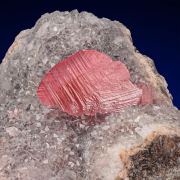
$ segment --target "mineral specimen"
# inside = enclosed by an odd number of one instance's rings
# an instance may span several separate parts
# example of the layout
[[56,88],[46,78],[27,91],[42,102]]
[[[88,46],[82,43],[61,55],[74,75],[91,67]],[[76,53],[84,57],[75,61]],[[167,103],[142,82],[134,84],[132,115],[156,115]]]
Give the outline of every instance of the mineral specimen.
[[[58,12],[48,13],[42,16],[32,28],[23,31],[16,37],[14,42],[6,54],[0,67],[0,180],[71,180],[111,180],[128,179],[137,180],[142,179],[153,180],[162,179],[171,180],[180,179],[180,161],[179,157],[180,131],[180,111],[172,105],[172,100],[167,88],[167,84],[165,80],[157,71],[152,60],[148,57],[140,53],[133,45],[130,31],[121,23],[117,21],[112,21],[106,18],[98,18],[91,13],[74,11],[68,12]],[[142,95],[142,102],[159,102],[161,103],[139,106],[132,106],[124,108],[117,112],[106,115],[104,121],[93,126],[88,126],[86,118],[80,126],[75,126],[76,121],[71,121],[72,117],[58,109],[52,109],[42,105],[37,96],[37,89],[45,73],[61,60],[69,56],[82,49],[93,49],[106,54],[112,58],[117,63],[124,63],[129,70],[131,82],[141,88],[139,84],[144,83],[142,91],[148,92]],[[80,117],[73,117],[79,122]],[[150,99],[148,94],[153,94]]]
[[51,69],[43,79],[38,89],[37,93],[39,97],[43,104],[48,105],[52,107],[58,107],[65,112],[71,115],[80,116],[84,114],[87,115],[95,115],[97,112],[102,114],[117,111],[123,107],[134,105],[138,104],[140,100],[142,95],[142,91],[130,82],[130,75],[128,70],[124,64],[120,62],[114,61],[108,56],[95,50],[81,50],[71,56],[60,62]]

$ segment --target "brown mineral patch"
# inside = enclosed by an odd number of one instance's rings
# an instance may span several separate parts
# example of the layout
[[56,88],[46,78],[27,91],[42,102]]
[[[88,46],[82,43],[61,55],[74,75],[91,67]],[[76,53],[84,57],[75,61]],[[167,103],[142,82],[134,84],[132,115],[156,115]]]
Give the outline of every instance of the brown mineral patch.
[[142,179],[142,177],[147,177],[155,175],[162,176],[167,173],[166,172],[166,171],[174,167],[178,167],[178,160],[180,157],[180,149],[178,144],[180,144],[180,133],[175,129],[171,129],[164,127],[162,127],[162,128],[152,132],[144,141],[144,143],[136,147],[131,148],[128,150],[122,150],[120,153],[120,157],[124,165],[124,168],[120,173],[118,177],[119,179],[123,178],[136,179]]

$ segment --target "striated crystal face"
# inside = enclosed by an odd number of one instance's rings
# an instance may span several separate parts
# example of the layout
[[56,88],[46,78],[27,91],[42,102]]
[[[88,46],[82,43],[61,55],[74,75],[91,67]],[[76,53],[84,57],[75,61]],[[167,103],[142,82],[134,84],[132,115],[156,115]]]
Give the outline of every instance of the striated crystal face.
[[42,80],[37,90],[37,94],[42,104],[48,106],[52,108],[59,108],[63,111],[69,114],[74,116],[89,115],[94,115],[97,113],[101,113],[103,114],[117,111],[122,108],[127,106],[139,104],[142,94],[142,90],[140,89],[130,81],[130,75],[128,70],[124,64],[118,61],[114,61],[108,56],[103,53],[99,52],[95,50],[81,50],[61,61],[52,68],[45,76]]

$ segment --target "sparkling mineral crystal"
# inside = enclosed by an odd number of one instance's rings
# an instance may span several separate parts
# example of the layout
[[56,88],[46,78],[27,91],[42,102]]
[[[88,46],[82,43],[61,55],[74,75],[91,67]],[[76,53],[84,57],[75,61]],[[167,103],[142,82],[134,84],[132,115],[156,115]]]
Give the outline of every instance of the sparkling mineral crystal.
[[127,106],[134,105],[138,104],[141,98],[142,94],[142,90],[136,87],[136,85],[132,84],[130,80],[130,75],[128,70],[124,64],[118,61],[114,61],[108,56],[103,53],[99,52],[95,50],[81,50],[61,61],[52,68],[45,76],[41,82],[38,89],[37,93],[39,98],[43,104],[55,108],[59,108],[63,111],[71,115],[77,116],[86,115],[95,115],[97,112],[102,114],[117,111],[122,108]]

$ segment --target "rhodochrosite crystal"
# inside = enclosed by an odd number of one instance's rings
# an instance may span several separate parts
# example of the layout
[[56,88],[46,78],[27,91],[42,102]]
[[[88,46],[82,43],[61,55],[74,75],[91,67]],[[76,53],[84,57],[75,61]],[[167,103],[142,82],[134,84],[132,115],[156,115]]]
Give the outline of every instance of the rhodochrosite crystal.
[[137,86],[138,87],[141,89],[142,89],[142,95],[141,99],[140,104],[144,105],[147,104],[153,104],[154,103],[153,100],[154,95],[154,91],[152,87],[152,86],[142,83],[138,83]]
[[114,61],[108,56],[103,53],[93,50],[81,50],[61,61],[52,68],[45,76],[42,80],[39,86],[37,93],[40,100],[43,104],[51,107],[52,108],[59,108],[63,111],[71,115],[77,116],[86,115],[95,115],[97,112],[102,114],[117,111],[122,108],[127,106],[139,104],[143,91],[130,82],[130,75],[128,70],[124,64],[118,61]]

